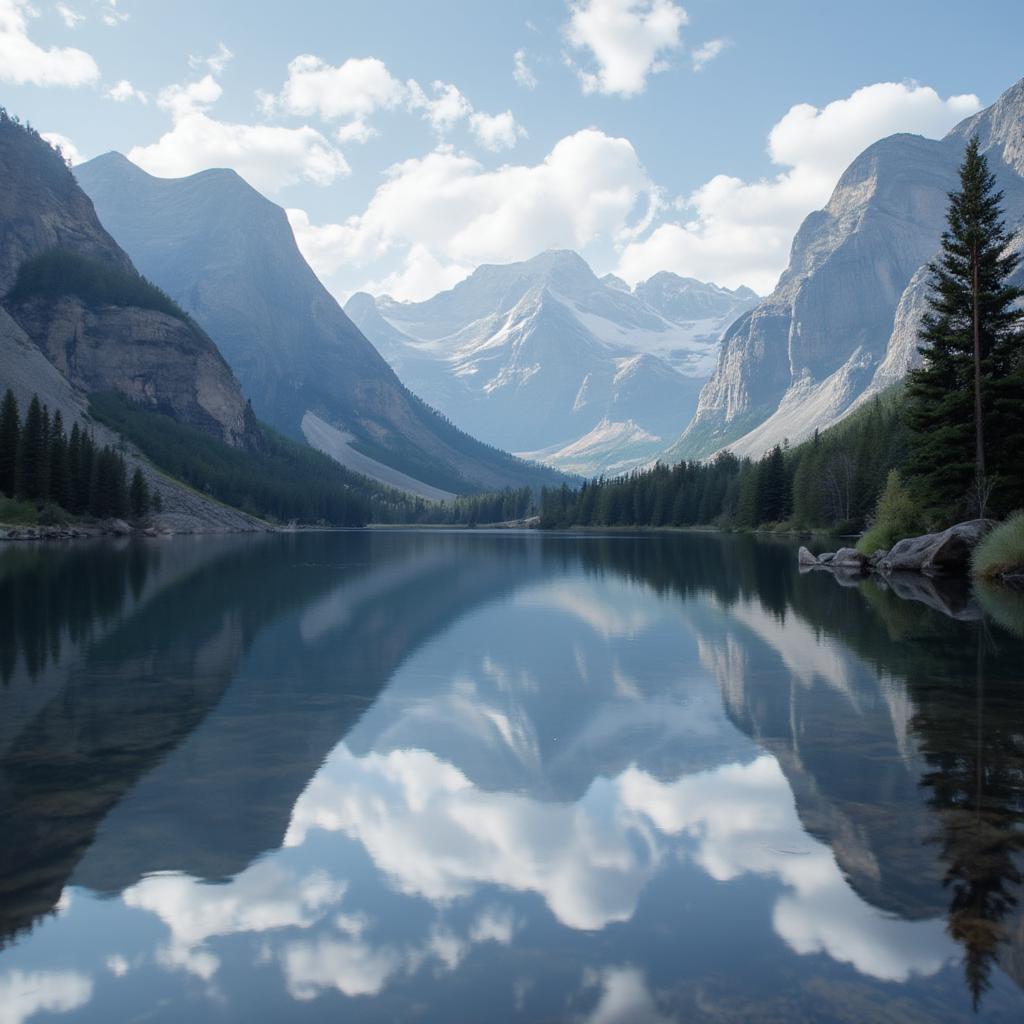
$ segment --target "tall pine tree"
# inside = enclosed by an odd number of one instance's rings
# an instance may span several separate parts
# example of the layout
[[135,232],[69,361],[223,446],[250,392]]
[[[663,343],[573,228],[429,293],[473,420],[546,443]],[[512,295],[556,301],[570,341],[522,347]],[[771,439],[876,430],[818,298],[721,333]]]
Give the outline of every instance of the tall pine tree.
[[1014,305],[1024,292],[1008,283],[1020,257],[1005,250],[1010,239],[1001,216],[1002,195],[975,138],[970,139],[960,171],[960,189],[950,195],[941,255],[931,266],[929,311],[923,319],[920,337],[923,366],[910,374],[908,420],[912,430],[909,469],[932,516],[944,518],[962,511],[984,515],[991,495],[993,508],[1005,510],[1019,484],[1021,450],[1005,443],[1005,436],[1019,440],[1024,430],[1024,407],[1012,399],[1020,369],[1021,315]]
[[0,406],[0,493],[10,496],[15,495],[19,438],[21,426],[17,402],[12,390],[7,388]]

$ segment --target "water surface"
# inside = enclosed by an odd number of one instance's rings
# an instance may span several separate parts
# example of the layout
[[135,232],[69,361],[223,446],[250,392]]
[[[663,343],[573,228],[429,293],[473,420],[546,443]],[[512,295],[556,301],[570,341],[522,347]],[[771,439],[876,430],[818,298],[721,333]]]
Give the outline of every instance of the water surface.
[[702,1021],[947,1021],[1024,1019],[1024,645],[1019,597],[898,581],[897,592],[797,571],[790,545],[711,535],[567,537],[477,532],[347,532],[16,547],[0,549],[0,1021],[571,1021],[632,1024]]

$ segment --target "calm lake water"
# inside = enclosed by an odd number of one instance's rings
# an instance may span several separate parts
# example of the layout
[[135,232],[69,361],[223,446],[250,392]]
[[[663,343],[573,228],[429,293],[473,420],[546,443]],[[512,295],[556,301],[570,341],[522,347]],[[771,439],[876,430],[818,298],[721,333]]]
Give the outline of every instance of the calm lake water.
[[0,1024],[51,1021],[577,1022],[636,1024],[705,1021],[1021,1021],[1024,1017],[1024,643],[1024,598],[900,584],[901,594],[797,572],[791,545],[712,535],[568,537],[482,532],[353,532],[2,548],[0,553]]

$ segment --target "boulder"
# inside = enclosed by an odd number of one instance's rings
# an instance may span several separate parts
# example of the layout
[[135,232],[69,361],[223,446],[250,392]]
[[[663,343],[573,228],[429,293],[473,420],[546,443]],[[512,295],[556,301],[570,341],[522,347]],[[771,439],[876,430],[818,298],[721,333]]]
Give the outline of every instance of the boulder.
[[825,552],[818,556],[819,563],[825,565],[829,564],[835,559],[835,552]]
[[112,518],[104,523],[105,530],[109,533],[117,535],[128,535],[132,533],[132,527],[126,522],[117,518]]
[[868,558],[854,548],[845,547],[838,550],[830,564],[835,568],[841,568],[847,570],[864,570]]
[[881,559],[878,567],[886,574],[904,571],[912,571],[936,574],[967,571],[973,549],[994,525],[992,520],[976,519],[955,525],[942,532],[901,540]]
[[798,564],[801,566],[812,566],[820,564],[818,558],[811,553],[805,546],[800,546],[798,553]]

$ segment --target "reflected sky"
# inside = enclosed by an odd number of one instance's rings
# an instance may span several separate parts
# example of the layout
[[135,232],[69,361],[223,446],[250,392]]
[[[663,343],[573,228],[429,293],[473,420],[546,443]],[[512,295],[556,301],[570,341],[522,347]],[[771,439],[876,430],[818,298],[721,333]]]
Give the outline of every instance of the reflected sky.
[[[32,595],[41,621],[22,621],[2,637],[0,807],[9,826],[0,841],[0,1024],[32,1020],[193,1019],[656,1022],[706,1020],[1016,1020],[1024,1010],[1024,919],[1018,906],[1024,720],[1021,639],[960,594],[953,618],[929,592],[929,603],[875,587],[841,588],[826,574],[800,577],[788,546],[715,536],[566,538],[478,531],[191,539],[0,554],[0,591]],[[72,588],[84,564],[105,579],[76,600],[48,595],[42,577]]]

